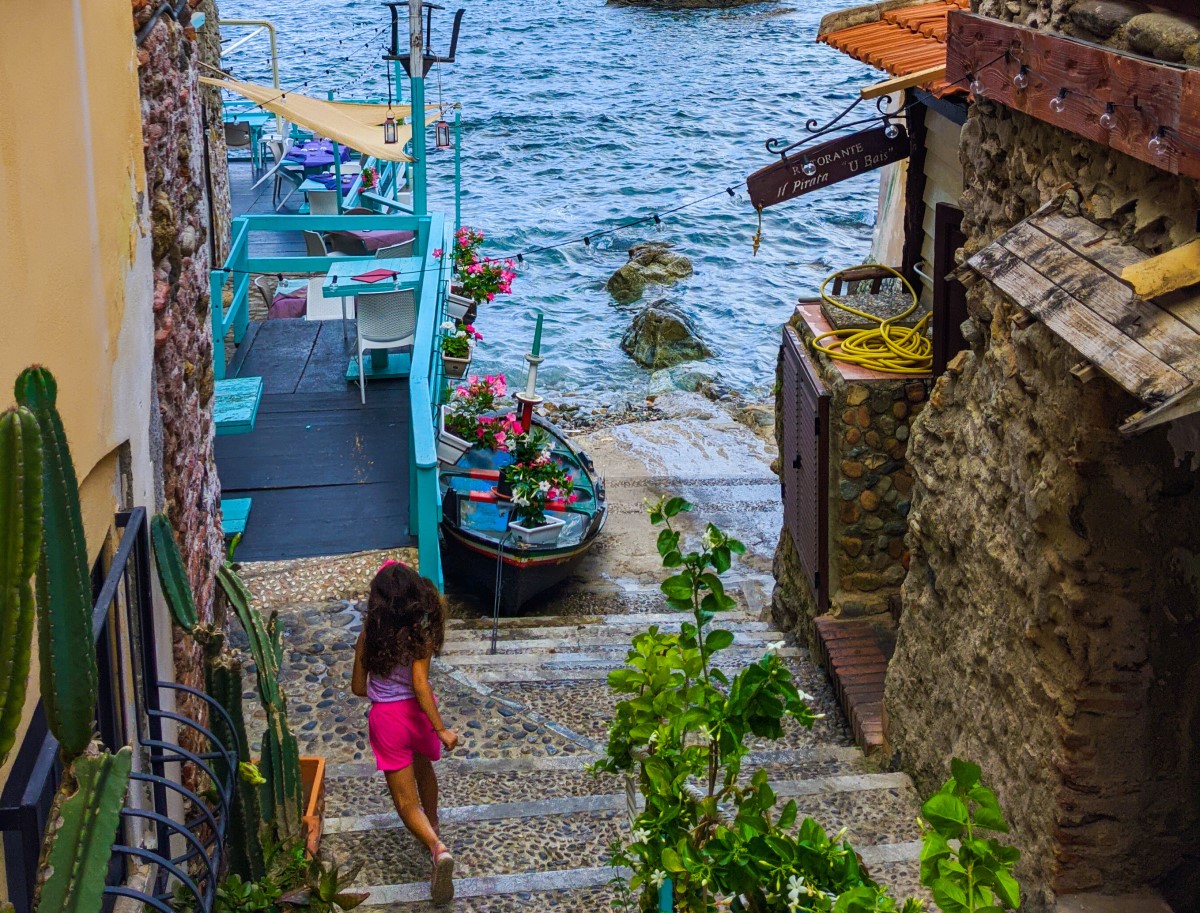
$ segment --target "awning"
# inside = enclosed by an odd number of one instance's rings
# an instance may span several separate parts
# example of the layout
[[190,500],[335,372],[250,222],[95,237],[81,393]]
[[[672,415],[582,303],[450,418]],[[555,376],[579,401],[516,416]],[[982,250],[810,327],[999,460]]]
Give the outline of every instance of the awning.
[[[950,11],[967,8],[968,0],[939,0],[932,2],[915,1],[910,3],[873,3],[828,14],[820,22],[818,40],[854,58],[898,77],[908,76],[946,65],[947,18]],[[924,86],[937,97],[966,92],[964,87],[951,85],[940,75]]]
[[[411,124],[397,123],[397,144],[383,143],[382,126],[389,106],[380,104],[360,104],[316,99],[297,92],[283,91],[274,87],[228,79],[201,77],[203,83],[233,92],[253,101],[263,109],[282,116],[289,121],[360,152],[384,161],[412,162],[402,150],[412,137]],[[392,105],[391,110],[397,121],[411,112],[410,106]],[[426,120],[427,124],[435,121],[438,116],[436,112]]]

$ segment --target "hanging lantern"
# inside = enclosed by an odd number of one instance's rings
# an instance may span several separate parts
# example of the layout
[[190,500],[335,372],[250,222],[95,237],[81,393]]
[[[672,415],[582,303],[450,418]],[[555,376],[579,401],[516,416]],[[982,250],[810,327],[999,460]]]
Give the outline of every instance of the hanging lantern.
[[384,139],[384,144],[394,144],[398,143],[397,124],[395,119],[390,113],[386,118],[383,125]]
[[437,149],[447,149],[451,147],[451,131],[450,124],[443,119],[439,119],[435,125],[435,144]]

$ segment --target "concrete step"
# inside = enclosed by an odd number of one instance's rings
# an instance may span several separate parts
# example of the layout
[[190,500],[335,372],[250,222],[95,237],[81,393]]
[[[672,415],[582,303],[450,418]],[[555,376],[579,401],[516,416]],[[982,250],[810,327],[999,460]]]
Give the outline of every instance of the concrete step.
[[[482,649],[446,651],[440,658],[441,662],[466,670],[488,667],[521,666],[544,669],[575,669],[592,668],[610,670],[624,665],[628,646],[617,643],[598,643],[593,648],[586,644],[582,650],[574,650],[562,642],[540,641],[541,646],[531,646],[524,650],[488,654],[486,643]],[[743,666],[758,661],[763,655],[769,641],[763,637],[743,636],[718,656],[719,664]],[[782,647],[777,652],[782,658],[807,656],[807,650],[794,647]]]
[[[573,628],[591,626],[609,628],[628,628],[642,630],[651,625],[677,625],[682,621],[690,619],[686,613],[667,610],[664,602],[660,611],[643,611],[635,613],[593,613],[578,615],[558,614],[554,615],[522,616],[499,619],[499,630],[516,632],[526,628]],[[447,633],[461,629],[490,631],[494,622],[491,617],[450,618],[447,623]],[[759,612],[742,609],[737,609],[720,613],[717,618],[721,625],[763,622]]]
[[[676,615],[667,620],[657,621],[627,620],[621,622],[613,621],[565,625],[520,626],[516,627],[501,625],[497,630],[498,641],[545,640],[566,640],[580,638],[595,638],[628,644],[634,636],[647,630],[653,624],[665,633],[678,633],[681,625],[681,616]],[[742,634],[761,634],[767,640],[779,639],[771,623],[754,620],[738,620],[720,616],[711,626]],[[490,623],[473,627],[451,627],[446,631],[447,649],[460,643],[489,643],[492,629]]]

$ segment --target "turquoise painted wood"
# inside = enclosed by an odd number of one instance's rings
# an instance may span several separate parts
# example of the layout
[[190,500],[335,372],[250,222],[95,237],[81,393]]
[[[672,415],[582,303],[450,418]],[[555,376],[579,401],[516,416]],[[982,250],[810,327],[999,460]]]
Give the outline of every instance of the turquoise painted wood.
[[[381,349],[373,349],[364,353],[364,371],[369,383],[371,379],[379,380],[403,378],[410,376],[412,363],[410,353],[387,352]],[[350,358],[345,377],[348,382],[358,384],[358,364],[356,358]],[[376,354],[381,357],[376,359]]]
[[259,377],[246,377],[244,378],[227,378],[216,381],[214,387],[214,408],[213,412],[217,435],[221,436],[248,433],[253,430],[263,391],[263,380]]
[[424,116],[415,113],[425,111],[425,82],[421,66],[412,66],[413,74],[410,78],[411,88],[411,103],[414,116],[410,118],[412,129],[412,163],[411,167],[413,200],[413,212],[418,216],[427,214],[427,175],[426,164],[428,155],[427,140],[427,130]]
[[[355,295],[359,293],[377,293],[416,288],[423,272],[423,262],[420,257],[374,260],[349,262],[346,258],[337,258],[329,269],[322,287],[322,295],[326,298],[335,298]],[[369,272],[374,269],[394,270],[399,274],[394,278],[371,283],[356,281],[354,277]]]
[[455,215],[454,229],[456,234],[462,224],[461,211],[461,189],[462,185],[461,164],[462,159],[461,152],[461,106],[456,104],[455,109],[454,135],[455,139]]
[[221,499],[222,523],[225,536],[228,537],[245,532],[252,505],[250,498]]
[[659,902],[659,913],[674,913],[673,896],[673,883],[670,878],[666,878],[660,886],[658,898]]

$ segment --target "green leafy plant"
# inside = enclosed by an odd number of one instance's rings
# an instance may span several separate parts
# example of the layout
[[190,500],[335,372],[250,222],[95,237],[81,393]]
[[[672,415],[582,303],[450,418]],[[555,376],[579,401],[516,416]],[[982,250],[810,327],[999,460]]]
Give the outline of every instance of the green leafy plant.
[[463,359],[470,357],[472,341],[480,341],[484,338],[475,328],[473,324],[464,324],[460,322],[446,321],[441,326],[443,333],[440,342],[440,348],[443,356],[448,358]]
[[364,892],[350,892],[346,890],[360,872],[364,863],[360,862],[343,874],[336,860],[323,860],[318,858],[311,861],[305,873],[303,886],[283,895],[280,900],[285,909],[294,908],[307,910],[313,913],[329,913],[334,910],[350,910],[362,904],[370,895]]
[[502,468],[502,479],[510,487],[514,516],[527,527],[535,527],[547,523],[545,512],[553,502],[563,506],[575,502],[579,497],[573,493],[574,479],[565,466],[553,458],[553,440],[544,429],[533,425],[527,432],[519,433],[511,439],[510,448],[514,461]]
[[994,792],[982,784],[980,766],[955,758],[951,766],[952,776],[941,789],[924,803],[922,811],[925,828],[921,858],[921,882],[930,889],[937,904],[944,913],[998,913],[1003,909],[1017,909],[1019,905],[1019,886],[1012,873],[1020,854],[1017,849],[1000,843],[994,838],[983,836],[979,832],[1007,833],[1009,829]]

